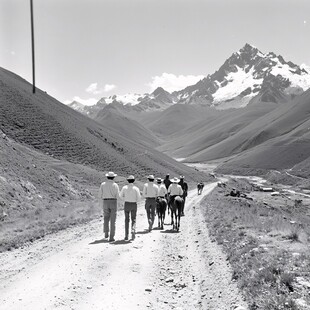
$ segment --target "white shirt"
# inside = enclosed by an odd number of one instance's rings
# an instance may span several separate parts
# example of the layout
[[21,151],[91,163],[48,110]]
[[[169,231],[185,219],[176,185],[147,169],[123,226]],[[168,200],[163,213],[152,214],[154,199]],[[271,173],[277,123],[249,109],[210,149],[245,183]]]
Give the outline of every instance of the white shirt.
[[119,186],[112,180],[107,180],[107,181],[102,183],[99,190],[98,197],[100,199],[114,198],[117,199],[119,198]]
[[168,189],[168,193],[172,196],[177,196],[175,195],[181,196],[183,195],[183,191],[181,186],[180,185],[176,183],[172,183],[169,187]]
[[149,182],[145,184],[144,185],[142,194],[144,198],[156,198],[158,195],[158,186],[152,182]]
[[139,189],[131,183],[129,184],[124,186],[121,191],[120,194],[120,198],[126,202],[136,202],[136,203],[140,201],[141,197]]
[[167,190],[165,185],[164,184],[160,184],[159,187],[158,196],[164,197],[167,193]]

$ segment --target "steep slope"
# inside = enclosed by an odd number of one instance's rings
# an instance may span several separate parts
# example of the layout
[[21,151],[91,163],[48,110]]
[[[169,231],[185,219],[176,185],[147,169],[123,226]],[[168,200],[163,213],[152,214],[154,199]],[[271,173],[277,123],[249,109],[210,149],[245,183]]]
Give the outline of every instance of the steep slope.
[[168,172],[172,174],[183,174],[192,179],[196,178],[197,172],[152,149],[114,133],[107,127],[98,123],[62,104],[42,91],[38,89],[35,95],[31,93],[31,85],[16,75],[4,69],[0,69],[0,126],[5,134],[15,140],[33,147],[56,158],[87,165],[101,171],[113,170],[121,175],[134,174],[142,176],[151,173],[164,175]]
[[[270,112],[275,107],[269,104],[268,105],[250,106],[240,110],[235,110],[217,111],[217,113],[211,113],[205,116],[203,120],[188,128],[179,131],[167,138],[167,142],[159,147],[159,150],[176,157],[186,158],[186,161],[205,161],[211,159],[220,158],[232,155],[239,145],[235,142],[228,142],[232,139],[242,130],[245,129],[258,119]],[[193,159],[197,157],[200,159]]]
[[171,140],[169,136],[175,133],[181,135],[187,132],[187,129],[201,121],[206,121],[208,118],[218,114],[218,111],[212,109],[207,106],[203,105],[194,105],[180,104],[176,104],[163,111],[151,120],[150,120],[144,125],[152,131],[160,135],[166,139]]
[[151,147],[155,147],[160,144],[159,139],[153,135],[151,131],[141,125],[136,121],[126,117],[118,110],[116,106],[111,104],[112,105],[108,105],[100,111],[94,119],[99,123],[104,125],[105,127],[109,127],[110,130],[128,139],[133,141],[137,141],[144,145]]
[[[222,171],[239,171],[247,172],[252,169],[264,171],[267,169],[274,169],[279,170],[293,168],[297,171],[302,167],[306,167],[309,162],[310,146],[310,91],[306,91],[304,95],[294,100],[294,104],[280,107],[266,115],[263,119],[253,123],[252,126],[241,131],[234,137],[230,141],[226,141],[226,149],[232,148],[237,151],[229,155],[239,154],[235,157],[227,161],[220,169]],[[205,152],[201,152],[191,157],[194,160],[200,160],[202,157],[209,158],[215,155],[215,151],[210,149]],[[226,150],[224,154],[228,155]]]

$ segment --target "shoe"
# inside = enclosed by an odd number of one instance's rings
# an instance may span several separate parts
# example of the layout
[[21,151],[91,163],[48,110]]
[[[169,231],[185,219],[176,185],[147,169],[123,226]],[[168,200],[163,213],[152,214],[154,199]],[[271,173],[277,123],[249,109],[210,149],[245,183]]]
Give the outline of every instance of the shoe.
[[116,240],[114,238],[110,238],[109,241],[110,242],[114,242]]
[[125,236],[124,240],[127,241],[128,241],[128,236]]
[[135,240],[135,233],[132,233],[131,237],[132,235],[131,239],[134,240]]
[[108,238],[109,236],[109,234],[107,233],[105,233],[105,238]]

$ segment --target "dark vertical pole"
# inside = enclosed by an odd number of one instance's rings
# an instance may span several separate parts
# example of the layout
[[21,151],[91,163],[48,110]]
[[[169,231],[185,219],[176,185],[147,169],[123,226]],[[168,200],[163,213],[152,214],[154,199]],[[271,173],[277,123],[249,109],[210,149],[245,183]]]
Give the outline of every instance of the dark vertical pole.
[[33,93],[35,93],[35,58],[34,41],[34,30],[33,13],[33,0],[30,0],[31,16],[31,28],[32,46],[32,66],[33,84]]

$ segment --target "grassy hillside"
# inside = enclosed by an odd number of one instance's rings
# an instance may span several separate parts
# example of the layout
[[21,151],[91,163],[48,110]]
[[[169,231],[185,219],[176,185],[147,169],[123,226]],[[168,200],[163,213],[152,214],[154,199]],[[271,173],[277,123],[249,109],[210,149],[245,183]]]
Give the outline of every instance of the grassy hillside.
[[218,111],[211,109],[207,106],[199,105],[175,104],[158,114],[150,120],[150,119],[142,121],[143,125],[148,128],[154,132],[165,138],[176,133],[184,132],[188,128],[189,128],[201,120],[205,120],[206,118],[211,117],[218,114]]
[[65,161],[60,161],[26,146],[13,141],[0,131],[0,221],[1,236],[0,241],[0,251],[20,245],[24,242],[33,240],[46,234],[79,222],[85,221],[101,213],[96,199],[98,187],[103,178],[103,173],[82,165],[75,164]]
[[[299,173],[303,169],[307,169],[309,160],[310,148],[310,117],[310,91],[307,91],[288,106],[287,105],[268,114],[261,123],[261,129],[254,127],[250,135],[242,146],[246,151],[228,161],[218,169],[223,172],[231,171],[240,172],[249,174],[252,169],[265,173],[269,169],[277,170],[288,169],[294,167],[295,173]],[[261,143],[250,149],[246,146],[251,144],[263,136],[264,138]],[[304,171],[304,176],[308,175],[308,171]]]
[[181,164],[161,153],[136,141],[130,140],[127,135],[120,135],[104,124],[100,124],[64,105],[42,91],[38,89],[35,95],[31,93],[32,88],[30,84],[16,75],[0,68],[0,127],[7,136],[19,142],[30,146],[42,152],[55,158],[89,166],[97,170],[107,171],[112,170],[122,175],[134,174],[138,176],[144,176],[150,173],[163,176],[167,173],[174,175],[184,174],[189,180],[195,180],[200,177],[200,173]]
[[137,141],[141,144],[150,147],[155,147],[161,144],[159,140],[151,131],[144,127],[136,121],[132,119],[128,118],[113,105],[108,105],[100,110],[97,115],[94,119],[99,123],[104,125],[105,127],[109,127],[110,130],[128,139],[133,141]]
[[273,106],[267,105],[261,105],[263,106],[249,107],[243,109],[222,111],[217,111],[217,113],[210,113],[204,116],[204,119],[198,122],[193,126],[184,130],[177,132],[172,136],[168,136],[168,141],[158,149],[173,156],[187,158],[187,161],[202,162],[207,160],[226,157],[232,155],[234,151],[238,146],[235,142],[231,143],[229,142],[242,130],[246,131],[247,126],[251,126],[256,120],[265,115],[273,109]]

